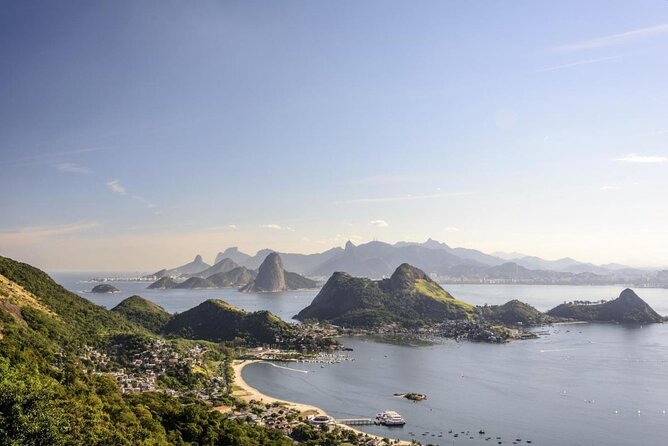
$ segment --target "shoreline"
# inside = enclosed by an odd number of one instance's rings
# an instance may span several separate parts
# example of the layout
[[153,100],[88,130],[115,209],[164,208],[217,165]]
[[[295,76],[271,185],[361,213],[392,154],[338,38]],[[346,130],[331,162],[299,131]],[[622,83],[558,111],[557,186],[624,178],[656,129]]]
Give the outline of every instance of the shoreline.
[[[330,416],[322,409],[312,405],[282,400],[266,395],[249,385],[242,377],[242,369],[248,365],[265,361],[254,359],[252,360],[234,360],[232,367],[234,374],[234,386],[241,388],[241,390],[233,390],[232,395],[247,402],[253,400],[260,401],[264,403],[282,403],[289,407],[296,409],[304,416],[313,415],[323,415]],[[379,439],[388,438],[358,430],[348,425],[336,424],[337,427],[349,430],[359,434],[368,436],[370,438]],[[392,439],[392,441],[398,442],[393,444],[409,446],[411,442],[404,440]]]

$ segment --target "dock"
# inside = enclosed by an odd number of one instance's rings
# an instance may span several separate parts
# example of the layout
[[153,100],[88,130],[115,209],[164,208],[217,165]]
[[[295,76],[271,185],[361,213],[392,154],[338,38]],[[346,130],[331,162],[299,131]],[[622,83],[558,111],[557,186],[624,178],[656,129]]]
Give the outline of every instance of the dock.
[[353,426],[372,425],[376,424],[376,420],[369,418],[352,418],[348,419],[335,419],[336,424],[341,424],[349,426]]

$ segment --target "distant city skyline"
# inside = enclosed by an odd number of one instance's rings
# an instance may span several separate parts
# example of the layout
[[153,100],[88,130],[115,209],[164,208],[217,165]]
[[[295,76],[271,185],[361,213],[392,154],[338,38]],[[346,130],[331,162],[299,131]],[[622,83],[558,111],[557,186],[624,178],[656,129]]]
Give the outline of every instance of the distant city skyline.
[[534,2],[523,0],[512,2],[236,2],[6,2],[0,12],[0,137],[1,173],[0,254],[52,271],[146,271],[183,264],[199,253],[210,263],[217,252],[234,245],[251,254],[262,248],[305,253],[320,252],[350,240],[357,244],[376,239],[387,242],[436,240],[489,253],[510,250],[549,259],[568,257],[597,264],[617,263],[640,267],[668,267],[668,87],[668,2],[607,0]]

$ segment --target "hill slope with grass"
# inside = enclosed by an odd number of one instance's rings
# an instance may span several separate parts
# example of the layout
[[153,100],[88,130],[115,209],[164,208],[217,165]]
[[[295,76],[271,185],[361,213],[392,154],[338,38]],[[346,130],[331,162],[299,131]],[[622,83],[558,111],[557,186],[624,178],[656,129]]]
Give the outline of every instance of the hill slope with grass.
[[165,333],[191,339],[201,339],[215,342],[224,341],[230,341],[236,338],[242,338],[254,344],[272,344],[276,343],[290,332],[291,327],[279,318],[268,311],[260,311],[249,313],[230,305],[223,301],[214,299],[210,299],[191,309],[177,315],[163,328]]
[[172,315],[165,311],[162,307],[139,296],[135,295],[127,298],[122,301],[110,311],[121,314],[127,319],[141,326],[154,333],[159,333],[166,324],[172,319]]
[[302,310],[295,318],[302,321],[313,319],[350,327],[375,327],[391,323],[396,323],[407,326],[412,326],[448,320],[467,320],[473,317],[475,310],[474,306],[456,299],[432,280],[422,271],[408,264],[401,264],[389,278],[376,281],[364,278],[355,278],[345,273],[337,272],[332,275],[309,306]]

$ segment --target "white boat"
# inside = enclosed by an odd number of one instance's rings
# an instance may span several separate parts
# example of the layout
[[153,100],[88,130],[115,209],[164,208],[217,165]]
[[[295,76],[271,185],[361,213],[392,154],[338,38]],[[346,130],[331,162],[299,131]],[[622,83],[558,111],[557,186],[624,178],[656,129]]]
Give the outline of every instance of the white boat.
[[406,423],[402,416],[395,411],[386,410],[384,412],[377,414],[376,419],[378,423],[387,426],[402,426],[406,424]]

